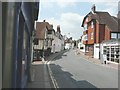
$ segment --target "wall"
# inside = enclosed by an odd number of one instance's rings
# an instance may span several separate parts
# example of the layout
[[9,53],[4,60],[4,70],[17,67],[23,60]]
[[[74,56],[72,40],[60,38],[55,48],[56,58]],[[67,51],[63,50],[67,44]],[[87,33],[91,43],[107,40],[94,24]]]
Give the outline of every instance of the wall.
[[105,28],[107,27],[103,24],[99,24],[97,21],[96,23],[96,31],[95,35],[96,39],[95,37],[95,42],[96,44],[100,43],[105,40],[109,40],[108,37],[109,37],[109,33],[110,33],[108,28]]
[[65,45],[65,49],[70,49],[71,47],[71,43],[66,43]]
[[[93,39],[91,39],[91,34],[92,32],[94,33],[94,28],[91,28],[91,22],[90,23],[88,23],[88,44],[93,44],[94,43],[94,37],[93,37]],[[94,36],[94,35],[93,36]]]
[[99,25],[100,27],[99,26],[100,37],[99,35],[100,40],[99,43],[100,43],[105,40],[105,34],[109,35],[109,33],[105,33],[105,25],[101,24]]
[[52,42],[52,48],[51,52],[54,52],[52,53],[57,52],[61,51],[61,42],[59,38],[58,37],[54,37],[54,40]]
[[43,49],[43,40],[39,40],[38,43],[38,45],[34,45],[34,49]]
[[110,40],[110,31],[108,27],[106,25],[105,27],[105,40]]
[[98,44],[99,42],[99,24],[100,23],[96,22],[96,28],[95,39],[96,37],[95,43]]
[[99,44],[94,44],[94,58],[99,59]]

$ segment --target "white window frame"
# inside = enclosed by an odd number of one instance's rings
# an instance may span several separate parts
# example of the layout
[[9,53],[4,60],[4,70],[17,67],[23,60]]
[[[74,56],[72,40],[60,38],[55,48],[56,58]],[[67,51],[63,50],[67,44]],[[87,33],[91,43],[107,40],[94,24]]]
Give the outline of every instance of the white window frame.
[[94,28],[94,25],[92,21],[91,24],[91,28]]
[[93,39],[94,35],[94,33],[92,32],[89,34],[91,35],[91,39]]
[[111,39],[117,39],[117,33],[111,33]]

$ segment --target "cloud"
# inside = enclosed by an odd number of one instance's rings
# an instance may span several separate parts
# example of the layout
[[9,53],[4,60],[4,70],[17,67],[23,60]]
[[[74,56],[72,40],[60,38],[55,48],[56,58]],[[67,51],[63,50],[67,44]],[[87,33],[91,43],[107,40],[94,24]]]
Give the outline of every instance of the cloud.
[[[113,2],[118,2],[120,0],[85,0],[83,1],[79,1],[82,2],[91,2],[96,3],[103,2],[109,2],[107,3]],[[106,4],[106,3],[105,3],[105,4]]]
[[[67,13],[56,13],[60,15],[57,16],[60,16],[59,19],[56,19],[53,15],[53,17],[46,18],[46,22],[47,21],[51,24],[53,24],[55,31],[57,27],[57,25],[60,25],[61,26],[61,30],[62,34],[65,34],[69,36],[73,36],[74,39],[78,39],[80,36],[81,35],[83,34],[83,28],[81,28],[81,23],[83,19],[84,16],[79,15],[81,14],[69,12]],[[116,16],[118,8],[118,1],[120,0],[40,0],[43,7],[47,8],[49,11],[51,7],[55,8],[54,5],[55,7],[54,3],[55,4],[59,7],[64,8],[71,6],[75,6],[77,2],[86,2],[86,3],[88,2],[96,5],[98,11],[106,11],[110,13],[112,15]],[[104,9],[102,8],[103,4],[105,8]],[[41,19],[42,21],[44,20],[42,19]],[[70,35],[67,34],[70,33]]]
[[110,15],[115,16],[117,16],[118,12],[118,8],[114,9],[111,7],[112,8],[107,8],[101,11],[106,11],[110,13]]
[[[54,29],[56,30],[58,24],[59,26],[60,24],[61,31],[63,35],[67,35],[68,37],[72,36],[74,40],[75,39],[78,39],[83,33],[83,28],[81,26],[82,23],[81,23],[83,19],[83,16],[78,15],[80,14],[74,13],[62,13],[59,19],[56,19],[52,17],[53,18],[49,18],[45,20],[51,24],[53,24]],[[71,34],[68,34],[69,33]]]
[[[100,1],[98,0],[98,2],[90,2],[91,4],[95,4],[97,12],[98,11],[102,11],[109,12],[112,16],[116,16],[118,12],[118,0],[115,1],[111,0],[109,2],[106,0],[102,0]],[[93,1],[95,0],[91,0]]]
[[77,0],[40,0],[43,6],[43,7],[48,8],[54,7],[54,3],[55,4],[59,7],[63,8],[73,6],[75,6],[77,2]]
[[70,6],[75,6],[77,2],[77,0],[56,0],[58,6],[62,7],[63,8]]

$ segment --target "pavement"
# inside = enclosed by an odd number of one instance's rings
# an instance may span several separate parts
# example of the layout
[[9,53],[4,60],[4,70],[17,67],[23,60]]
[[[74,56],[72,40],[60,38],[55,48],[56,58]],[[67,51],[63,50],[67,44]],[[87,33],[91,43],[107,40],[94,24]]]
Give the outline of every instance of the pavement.
[[32,62],[30,72],[31,70],[31,82],[29,82],[26,88],[55,88],[54,83],[52,80],[50,72],[49,71],[51,70],[47,70],[50,68],[48,68],[48,64],[47,63],[51,60],[52,60],[60,54],[65,52],[67,50],[63,50],[63,51],[56,53],[52,54],[49,56],[45,58],[45,60],[40,61],[36,61]]
[[80,51],[79,49],[76,49],[76,55],[78,55],[93,63],[99,65],[104,66],[109,68],[120,69],[119,66],[119,64],[113,62],[109,62],[106,64],[102,64],[100,61],[100,59],[98,59],[85,55],[85,53]]

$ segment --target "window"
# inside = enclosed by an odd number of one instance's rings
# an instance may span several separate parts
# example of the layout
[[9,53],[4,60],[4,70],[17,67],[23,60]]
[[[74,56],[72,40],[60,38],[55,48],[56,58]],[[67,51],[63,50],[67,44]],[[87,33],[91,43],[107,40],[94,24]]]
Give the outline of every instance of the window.
[[88,16],[86,19],[86,22],[88,22]]
[[48,30],[48,34],[52,34],[52,30]]
[[118,33],[118,39],[120,39],[120,33]]
[[40,41],[38,39],[34,39],[33,43],[34,41],[34,45],[38,45],[38,41]]
[[87,35],[88,34],[84,35],[84,41],[88,40]]
[[87,24],[84,25],[84,26],[85,31],[86,30],[88,29]]
[[111,33],[111,39],[116,39],[117,37],[117,33]]
[[94,28],[94,25],[92,21],[91,24],[91,28]]
[[91,39],[93,39],[93,32],[91,32]]

